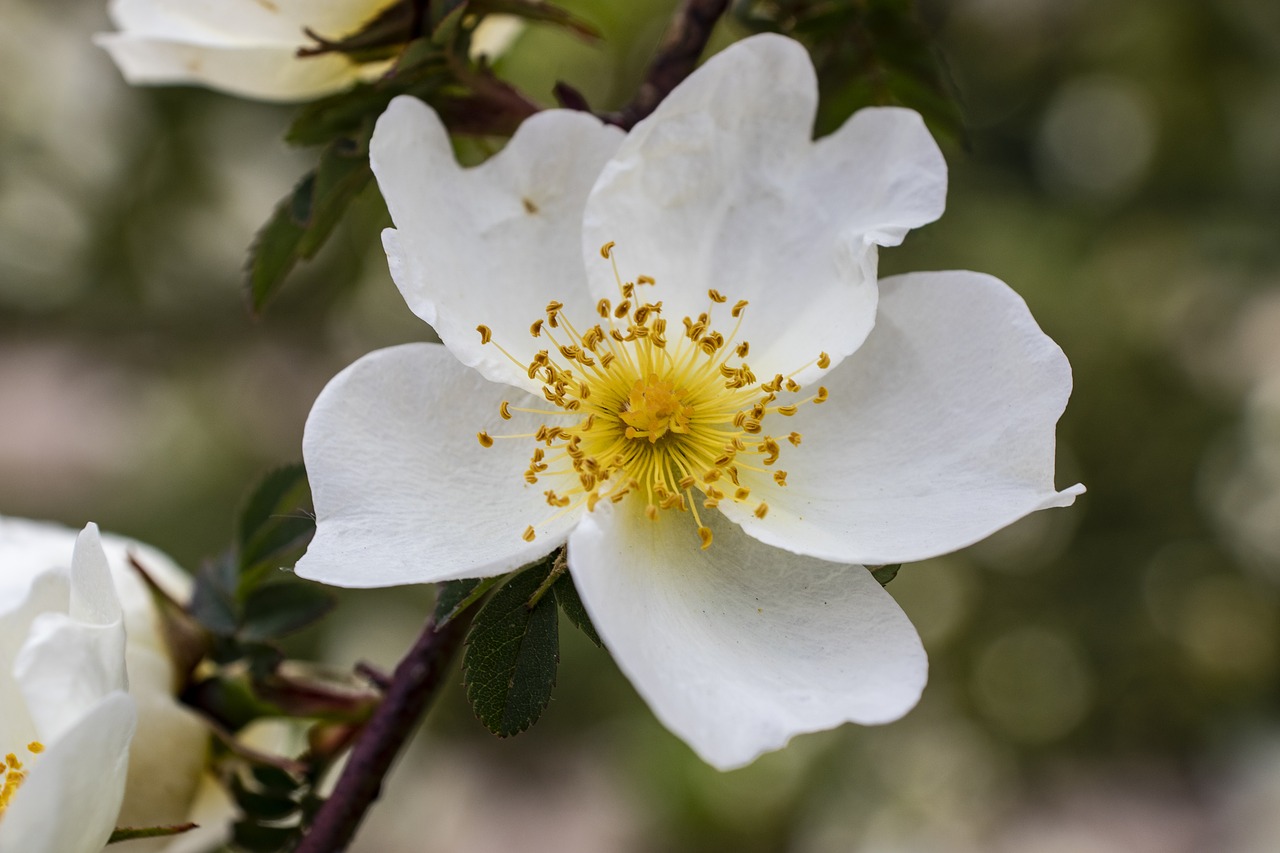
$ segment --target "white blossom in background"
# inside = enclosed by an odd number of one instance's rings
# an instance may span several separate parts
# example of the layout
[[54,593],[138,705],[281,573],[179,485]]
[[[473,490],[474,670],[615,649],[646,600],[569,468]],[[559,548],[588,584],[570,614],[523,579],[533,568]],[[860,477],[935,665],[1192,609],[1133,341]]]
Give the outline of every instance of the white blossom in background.
[[[394,0],[224,0],[111,0],[107,9],[119,32],[100,34],[95,41],[109,52],[130,84],[196,84],[244,97],[283,102],[307,100],[338,92],[358,81],[372,81],[390,69],[394,59],[360,62],[338,52],[299,58],[298,49],[318,46],[306,29],[332,43],[356,34],[381,13],[395,4]],[[521,29],[519,19],[499,15],[487,17],[472,36],[472,54],[494,56],[503,52]]]
[[95,526],[88,526],[77,541],[70,573],[46,572],[15,588],[6,562],[2,582],[5,586],[0,621],[0,750],[6,755],[0,790],[0,850],[4,853],[95,853],[103,847],[115,827],[125,788],[130,744],[136,724],[136,707],[126,688],[124,619]]
[[[11,751],[22,761],[27,776],[0,822],[0,852],[100,850],[105,840],[99,825],[80,814],[99,816],[107,834],[117,826],[171,825],[194,820],[202,829],[169,839],[130,842],[131,850],[188,853],[213,849],[225,835],[231,806],[204,775],[209,734],[197,717],[174,698],[176,676],[151,592],[129,560],[131,555],[173,597],[184,600],[190,592],[190,578],[166,556],[147,545],[88,528],[82,535],[60,525],[0,517],[0,675],[5,713],[0,716],[0,756]],[[39,755],[22,755],[28,743],[38,741],[46,748]],[[87,797],[96,805],[82,812],[79,803]]]
[[307,422],[303,447],[318,516],[318,534],[297,569],[302,576],[338,585],[370,587],[502,574],[568,544],[568,567],[600,635],[625,674],[663,722],[717,768],[739,767],[801,732],[895,720],[916,704],[926,679],[926,656],[910,621],[863,566],[919,560],[963,548],[1035,510],[1069,505],[1083,488],[1054,489],[1055,426],[1071,391],[1070,365],[1011,288],[989,276],[962,270],[876,278],[877,246],[891,246],[944,210],[946,164],[917,113],[901,109],[864,109],[828,138],[811,140],[818,88],[807,53],[794,41],[768,34],[743,40],[708,61],[627,136],[582,112],[547,111],[528,119],[503,151],[473,170],[458,167],[439,117],[417,100],[397,98],[377,124],[370,158],[396,227],[383,233],[392,275],[411,309],[434,328],[445,345],[413,344],[372,352],[338,375],[320,395]]

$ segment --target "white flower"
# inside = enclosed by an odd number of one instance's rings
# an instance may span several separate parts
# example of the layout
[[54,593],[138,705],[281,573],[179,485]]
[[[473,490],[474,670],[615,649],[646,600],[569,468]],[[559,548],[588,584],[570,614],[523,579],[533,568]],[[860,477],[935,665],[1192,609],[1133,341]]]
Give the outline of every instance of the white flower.
[[[100,536],[92,524],[81,534],[57,525],[0,517],[0,680],[5,711],[0,717],[0,754],[14,752],[27,775],[0,823],[0,852],[99,850],[114,827],[177,824],[192,818],[207,756],[208,733],[194,714],[174,700],[175,674],[151,592],[129,561],[130,555],[176,599],[188,596],[190,580],[170,559],[146,545],[111,535]],[[206,850],[222,833],[228,810],[224,805],[195,815],[211,825],[170,841],[133,842],[137,850]],[[39,755],[23,754],[33,741],[46,747]]]
[[[299,58],[298,50],[318,46],[306,29],[332,43],[358,33],[381,13],[397,3],[393,0],[186,0],[111,0],[107,10],[120,32],[100,34],[95,41],[109,53],[131,84],[198,84],[236,95],[271,101],[302,101],[337,92],[359,81],[375,80],[391,67],[393,59],[359,62],[337,51]],[[472,54],[495,56],[503,51],[520,30],[519,19],[500,15],[487,17],[472,36]]]
[[378,586],[500,574],[567,542],[570,571],[604,643],[661,721],[721,769],[742,765],[804,731],[895,720],[915,704],[926,680],[926,657],[910,621],[862,565],[916,561],[967,546],[1032,511],[1070,504],[1083,488],[1053,489],[1055,426],[1071,390],[1070,366],[1015,293],[995,278],[971,272],[918,273],[876,281],[876,250],[941,215],[946,164],[917,114],[903,109],[864,109],[826,139],[810,141],[817,96],[813,67],[797,43],[770,34],[744,40],[711,59],[627,136],[580,112],[548,111],[529,118],[502,152],[474,170],[458,168],[441,121],[419,101],[398,98],[380,119],[371,147],[373,167],[397,228],[383,232],[393,276],[412,310],[433,326],[445,345],[415,344],[373,352],[338,375],[315,402],[303,440],[319,530],[297,573],[341,586]]

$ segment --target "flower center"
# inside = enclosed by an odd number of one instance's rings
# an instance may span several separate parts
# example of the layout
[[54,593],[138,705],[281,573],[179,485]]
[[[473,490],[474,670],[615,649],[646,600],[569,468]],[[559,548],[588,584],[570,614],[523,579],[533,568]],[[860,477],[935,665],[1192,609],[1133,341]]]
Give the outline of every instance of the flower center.
[[[734,327],[727,336],[714,328],[716,309],[729,299],[715,290],[708,291],[708,309],[696,317],[683,317],[684,332],[674,343],[668,340],[662,302],[644,302],[642,288],[655,283],[648,275],[624,282],[618,272],[611,242],[600,253],[612,263],[620,294],[616,304],[604,298],[596,306],[601,321],[580,332],[562,312],[564,304],[553,300],[530,328],[531,336],[549,341],[527,364],[513,357],[494,340],[489,326],[477,326],[483,344],[493,344],[542,385],[542,394],[553,409],[518,408],[504,400],[499,413],[508,420],[516,410],[552,418],[531,434],[494,436],[478,433],[481,446],[491,447],[495,439],[533,439],[536,444],[524,479],[531,485],[547,479],[560,487],[544,491],[548,505],[558,510],[549,520],[583,505],[591,512],[602,499],[617,502],[639,494],[651,521],[664,509],[691,513],[704,549],[711,544],[712,533],[701,521],[698,508],[713,509],[722,501],[755,502],[754,514],[763,519],[769,508],[743,481],[743,471],[769,475],[778,487],[786,486],[787,471],[774,468],[782,452],[781,440],[799,446],[802,436],[793,430],[779,439],[764,432],[765,420],[772,415],[792,417],[800,405],[826,401],[825,387],[805,399],[780,400],[781,395],[798,395],[802,388],[792,377],[813,364],[826,369],[831,361],[825,352],[787,375],[760,382],[747,364],[750,342],[736,340],[748,302],[739,300],[727,310]],[[532,542],[536,529],[528,526],[523,537]]]
[[[0,765],[0,819],[2,819],[13,797],[21,786],[26,777],[27,773],[23,763],[15,753],[8,753]],[[27,745],[27,751],[33,755],[37,755],[44,751],[44,745],[36,740]]]

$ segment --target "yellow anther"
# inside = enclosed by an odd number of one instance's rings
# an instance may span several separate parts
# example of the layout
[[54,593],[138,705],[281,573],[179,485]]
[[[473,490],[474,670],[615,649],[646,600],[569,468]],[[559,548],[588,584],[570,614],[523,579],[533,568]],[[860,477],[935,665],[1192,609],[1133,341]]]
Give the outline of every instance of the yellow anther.
[[491,340],[492,336],[492,331],[488,326],[481,324],[476,327],[476,331],[480,334],[482,345],[488,344]]
[[708,294],[709,298],[716,303],[721,304],[727,301],[727,297],[723,295],[715,289],[709,289]]
[[749,304],[747,300],[740,300],[731,308],[731,316],[735,318],[739,317],[743,311]]
[[828,389],[824,386],[820,386],[813,400],[814,404],[820,404],[824,402],[828,399]]
[[627,282],[622,285],[621,291],[625,299],[629,299],[633,298],[635,285],[633,282]]
[[606,298],[601,298],[597,304],[597,313],[603,318],[609,318],[611,311],[611,302]]
[[698,534],[701,540],[701,549],[704,550],[708,549],[712,543],[713,537],[712,531],[704,526],[698,528]]
[[774,473],[773,477],[776,483],[780,486],[786,486],[787,471],[779,470]]
[[831,360],[829,354],[825,352],[822,352],[819,357],[817,362],[817,366],[822,369],[826,369],[830,366]]
[[653,504],[649,504],[646,506],[645,513],[646,517],[651,521],[656,521],[658,514],[658,507]]
[[797,412],[799,408],[795,405],[777,406],[776,411],[780,414],[787,417],[794,416]]
[[614,317],[619,319],[625,317],[630,310],[630,301],[625,299],[617,305],[613,312]]
[[513,417],[509,409],[510,405],[509,401],[503,400],[500,405],[499,410],[500,415],[504,420],[509,420]]
[[740,487],[734,491],[734,499],[737,501],[744,501],[750,496],[750,489],[745,487]]
[[610,258],[612,250],[616,244],[616,241],[609,241],[601,246],[600,253],[603,258],[608,259]]
[[696,484],[696,479],[692,476],[685,476],[678,481],[678,487],[683,490],[690,488]]
[[33,741],[27,745],[27,750],[33,754],[42,754],[46,747],[39,741]]
[[655,280],[651,276],[645,275],[639,275],[636,280],[636,284],[643,285],[655,285]]
[[737,347],[735,351],[737,356],[740,358],[745,358],[749,352],[749,342],[743,340]]
[[540,318],[532,323],[529,330],[532,337],[536,338],[540,336],[544,320]]
[[761,502],[755,509],[753,514],[759,519],[763,520],[768,513],[769,509],[767,503]]
[[802,439],[802,433],[792,431],[788,437],[788,441],[794,446],[800,446]]
[[535,540],[536,536],[536,531],[532,526],[528,526],[521,537],[527,542],[531,542]]
[[493,438],[488,435],[486,431],[477,432],[477,438],[482,447],[488,448],[493,446],[494,442]]

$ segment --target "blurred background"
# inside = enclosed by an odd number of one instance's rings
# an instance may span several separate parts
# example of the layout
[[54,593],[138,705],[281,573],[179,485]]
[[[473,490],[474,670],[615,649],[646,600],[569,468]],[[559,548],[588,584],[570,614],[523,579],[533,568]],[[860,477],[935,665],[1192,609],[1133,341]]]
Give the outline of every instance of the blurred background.
[[[513,741],[495,740],[472,717],[454,676],[354,849],[361,851],[687,851],[1117,853],[1280,850],[1280,5],[1269,0],[931,0],[920,5],[957,88],[967,133],[942,141],[952,175],[947,215],[882,255],[881,272],[964,267],[994,273],[1017,289],[1074,365],[1075,393],[1059,428],[1059,485],[1083,481],[1090,490],[1072,509],[1038,514],[966,552],[904,568],[889,588],[919,628],[932,659],[930,683],[917,710],[892,726],[807,735],[739,772],[713,772],[655,721],[605,654],[566,628],[557,696],[538,726]],[[192,569],[229,543],[235,511],[250,485],[271,467],[296,460],[309,404],[334,372],[370,349],[429,336],[392,286],[376,236],[388,218],[375,191],[364,195],[319,258],[299,269],[262,321],[248,318],[240,273],[254,232],[316,156],[278,141],[293,111],[193,89],[130,89],[89,35],[108,28],[103,5],[89,0],[0,0],[0,447],[0,513],[99,525],[156,544]],[[562,78],[604,109],[628,100],[672,9],[672,1],[562,0],[605,34],[596,46],[547,29],[528,28],[498,64],[499,73],[543,103]],[[345,594],[337,615],[298,639],[295,649],[346,667],[363,658],[391,666],[413,640],[433,595],[417,590]],[[743,33],[725,26],[717,45]]]

